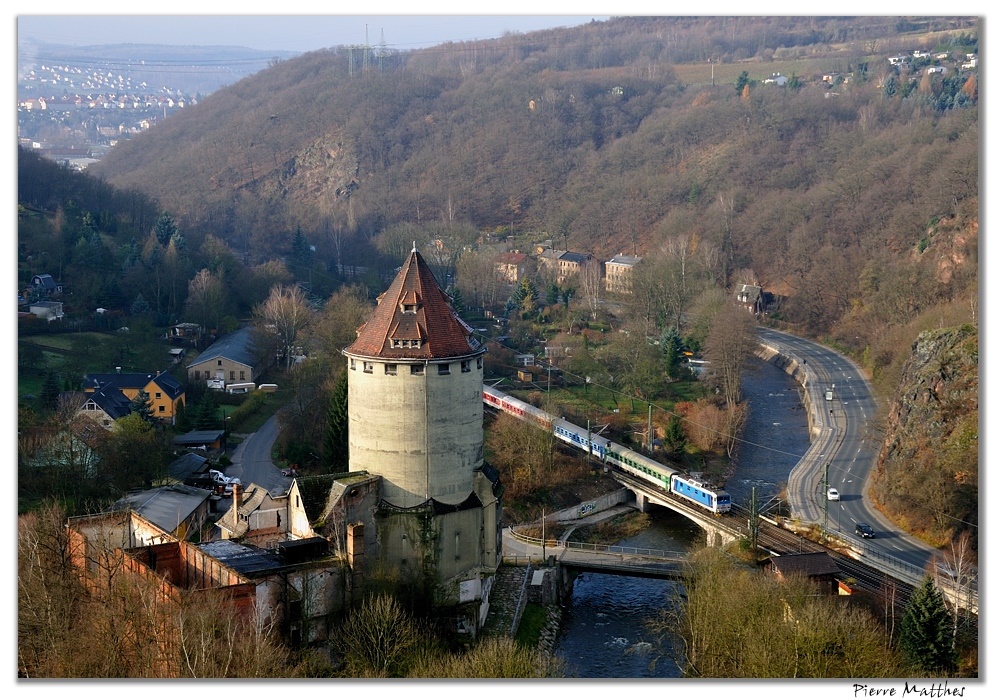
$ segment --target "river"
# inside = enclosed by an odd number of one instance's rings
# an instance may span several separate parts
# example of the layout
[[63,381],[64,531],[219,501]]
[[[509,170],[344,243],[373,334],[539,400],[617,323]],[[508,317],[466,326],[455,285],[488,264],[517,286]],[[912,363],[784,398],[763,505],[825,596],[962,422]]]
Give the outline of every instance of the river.
[[[566,665],[566,676],[573,678],[674,678],[682,676],[680,646],[676,638],[659,638],[648,629],[647,622],[672,605],[671,600],[681,592],[678,583],[654,579],[586,573],[576,579],[554,652]],[[809,446],[806,416],[795,381],[773,365],[755,359],[752,368],[743,374],[742,389],[750,408],[736,469],[726,486],[736,504],[747,504],[755,485],[759,503],[765,503],[778,492],[793,466]],[[618,544],[667,550],[685,549],[703,541],[704,535],[696,525],[667,509],[653,507],[650,512],[652,520],[650,527]]]

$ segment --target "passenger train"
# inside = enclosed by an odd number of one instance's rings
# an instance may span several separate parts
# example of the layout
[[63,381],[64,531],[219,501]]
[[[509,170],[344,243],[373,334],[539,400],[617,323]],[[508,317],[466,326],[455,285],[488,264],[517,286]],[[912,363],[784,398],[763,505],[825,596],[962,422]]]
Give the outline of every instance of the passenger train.
[[687,474],[606,439],[591,435],[587,430],[488,386],[483,387],[483,400],[486,404],[550,431],[559,439],[573,446],[597,456],[603,463],[613,465],[623,471],[653,484],[715,513],[725,513],[731,510],[731,497],[726,491],[712,488]]

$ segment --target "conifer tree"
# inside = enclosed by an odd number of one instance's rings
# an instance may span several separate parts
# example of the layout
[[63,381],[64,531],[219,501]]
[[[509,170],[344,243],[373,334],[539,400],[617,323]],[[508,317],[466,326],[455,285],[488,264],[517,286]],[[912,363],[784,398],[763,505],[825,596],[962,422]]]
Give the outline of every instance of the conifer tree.
[[328,424],[326,433],[324,437],[324,460],[327,466],[334,472],[346,471],[349,466],[348,419],[348,378],[347,371],[342,371],[336,381],[327,412]]
[[41,391],[40,400],[43,407],[48,410],[55,410],[58,400],[60,391],[58,382],[54,373],[48,372]]
[[144,389],[140,389],[139,393],[130,403],[130,410],[134,413],[138,414],[142,419],[148,421],[151,419],[152,411],[151,401],[149,395]]
[[953,645],[951,614],[945,604],[943,596],[930,576],[925,576],[919,587],[915,590],[906,609],[901,623],[900,640],[900,648],[909,661],[924,671],[935,673],[954,671],[957,665],[957,655]]

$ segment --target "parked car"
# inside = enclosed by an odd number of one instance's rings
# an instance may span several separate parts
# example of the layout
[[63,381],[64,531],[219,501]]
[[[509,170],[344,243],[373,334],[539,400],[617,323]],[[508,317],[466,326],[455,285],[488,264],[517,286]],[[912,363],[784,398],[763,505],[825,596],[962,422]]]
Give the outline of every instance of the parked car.
[[830,487],[827,492],[827,496],[828,500],[833,501],[840,501],[840,496],[839,491],[835,488]]
[[209,471],[209,475],[216,484],[224,486],[232,484],[239,485],[242,483],[238,477],[228,477],[218,470],[210,469]]
[[857,523],[855,530],[855,533],[863,538],[874,538],[875,534],[873,529],[869,525],[865,523]]

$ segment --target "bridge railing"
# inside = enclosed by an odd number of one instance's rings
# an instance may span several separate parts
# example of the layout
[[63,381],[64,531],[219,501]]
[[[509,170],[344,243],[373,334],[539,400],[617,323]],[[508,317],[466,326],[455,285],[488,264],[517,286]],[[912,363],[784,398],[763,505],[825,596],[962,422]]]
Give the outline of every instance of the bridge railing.
[[678,560],[687,559],[687,553],[683,552],[646,548],[615,545],[608,545],[578,542],[564,542],[565,549],[599,553],[638,556],[652,558]]

